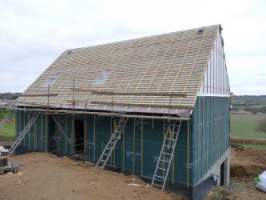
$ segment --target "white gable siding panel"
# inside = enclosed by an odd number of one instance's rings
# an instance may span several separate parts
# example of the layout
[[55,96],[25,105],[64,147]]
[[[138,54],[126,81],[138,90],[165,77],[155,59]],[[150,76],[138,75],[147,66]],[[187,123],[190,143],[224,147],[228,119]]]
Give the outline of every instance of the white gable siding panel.
[[228,76],[226,64],[225,59],[223,44],[221,35],[222,34],[218,33],[218,36],[215,42],[214,47],[211,53],[210,58],[208,63],[208,67],[205,73],[200,91],[197,96],[230,96],[230,90]]

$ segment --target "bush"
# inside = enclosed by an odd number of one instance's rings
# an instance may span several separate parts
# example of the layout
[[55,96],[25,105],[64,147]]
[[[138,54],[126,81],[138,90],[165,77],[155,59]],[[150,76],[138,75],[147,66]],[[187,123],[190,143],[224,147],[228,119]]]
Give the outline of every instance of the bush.
[[240,108],[236,106],[232,106],[232,111],[238,112],[240,109]]
[[250,107],[246,106],[245,105],[244,110],[253,114],[260,113],[266,113],[266,107]]
[[260,119],[258,126],[258,131],[266,133],[266,118],[265,118],[261,120]]

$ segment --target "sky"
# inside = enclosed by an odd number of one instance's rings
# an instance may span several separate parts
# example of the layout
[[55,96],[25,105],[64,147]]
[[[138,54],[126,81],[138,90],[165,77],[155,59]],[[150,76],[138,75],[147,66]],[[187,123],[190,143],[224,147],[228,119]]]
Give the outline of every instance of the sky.
[[266,0],[260,0],[188,0],[184,1],[176,0],[166,0],[160,1],[150,0],[55,0],[0,0],[0,92],[23,92],[65,49],[76,48],[152,35],[216,24],[222,24],[225,44],[226,61],[229,74],[231,92],[239,95],[250,94],[258,95],[266,94]]

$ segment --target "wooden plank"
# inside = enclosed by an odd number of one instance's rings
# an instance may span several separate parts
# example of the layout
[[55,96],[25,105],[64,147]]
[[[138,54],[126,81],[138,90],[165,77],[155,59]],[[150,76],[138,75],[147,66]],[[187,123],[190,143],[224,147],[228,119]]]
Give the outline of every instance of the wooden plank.
[[149,107],[166,108],[171,108],[169,109],[180,108],[189,109],[193,108],[193,106],[183,105],[185,106],[175,105],[171,105],[171,107],[168,103],[168,105],[164,104],[151,104],[153,105],[149,104],[139,103],[138,104],[130,103],[114,102],[104,101],[93,101],[89,103],[94,104],[108,105],[112,105],[129,106],[140,106]]
[[58,96],[58,93],[35,93],[27,94],[29,93],[25,93],[20,96],[22,97],[52,97],[50,96],[54,97],[52,96]]
[[84,89],[80,89],[76,88],[77,91],[84,92],[91,92],[92,94],[107,95],[111,95],[118,96],[116,95],[123,96],[164,96],[181,97],[186,97],[186,95],[185,93],[171,92],[124,92],[114,91],[116,92],[110,91],[96,90]]

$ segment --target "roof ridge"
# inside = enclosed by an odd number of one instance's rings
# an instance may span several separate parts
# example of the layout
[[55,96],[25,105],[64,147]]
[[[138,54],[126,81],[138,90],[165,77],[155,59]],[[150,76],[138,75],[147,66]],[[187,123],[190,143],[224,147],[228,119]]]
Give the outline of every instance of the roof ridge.
[[209,28],[214,27],[221,28],[221,24],[213,24],[215,25],[203,26],[196,28],[184,29],[179,31],[175,31],[164,33],[146,36],[133,38],[129,39],[121,40],[110,42],[98,44],[90,46],[79,47],[77,48],[66,49],[65,52],[78,50],[91,48],[102,47],[100,46],[111,45],[118,44],[128,42],[132,42],[144,39],[153,38],[163,36],[179,33],[192,31],[195,30]]

